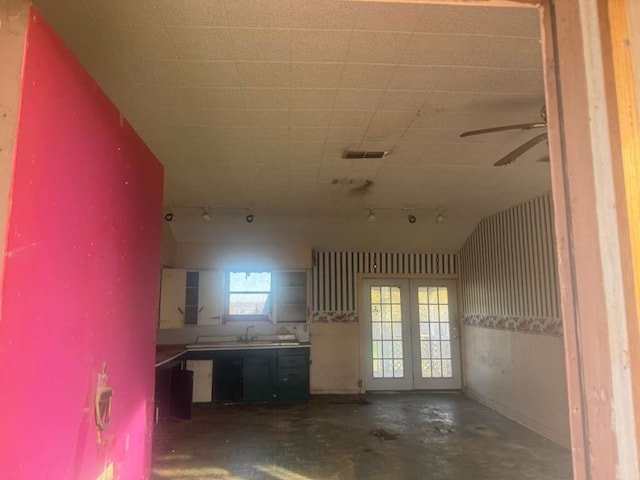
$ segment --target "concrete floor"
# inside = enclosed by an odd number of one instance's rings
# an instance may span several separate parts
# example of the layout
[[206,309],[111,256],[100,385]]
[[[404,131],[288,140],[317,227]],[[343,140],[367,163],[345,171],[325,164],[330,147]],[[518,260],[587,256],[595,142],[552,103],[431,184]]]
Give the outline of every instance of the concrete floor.
[[239,479],[300,480],[338,479],[365,479],[560,480],[571,479],[571,463],[569,451],[460,394],[407,393],[358,396],[338,396],[314,397],[308,404],[263,406],[225,406],[196,405],[192,422],[169,421],[157,427],[154,436],[153,480]]

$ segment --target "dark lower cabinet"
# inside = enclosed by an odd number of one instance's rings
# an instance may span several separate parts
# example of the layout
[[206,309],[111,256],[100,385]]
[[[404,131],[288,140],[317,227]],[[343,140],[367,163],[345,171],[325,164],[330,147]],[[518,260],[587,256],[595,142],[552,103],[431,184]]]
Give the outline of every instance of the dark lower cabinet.
[[254,349],[215,351],[203,351],[187,352],[185,360],[213,360],[213,402],[222,404],[239,403],[254,404],[258,403],[303,401],[309,399],[309,348]]
[[243,385],[242,398],[243,402],[248,403],[261,403],[273,401],[276,392],[272,378],[273,374],[273,367],[276,359],[268,357],[245,357],[243,360],[243,377],[242,381]]
[[214,359],[214,401],[221,403],[237,403],[243,401],[243,361],[242,357],[235,357],[233,358],[224,358]]
[[192,404],[193,372],[188,370],[184,370],[179,363],[171,367],[168,366],[156,369],[155,394],[155,417],[156,423],[159,423],[171,417],[190,420],[192,415]]

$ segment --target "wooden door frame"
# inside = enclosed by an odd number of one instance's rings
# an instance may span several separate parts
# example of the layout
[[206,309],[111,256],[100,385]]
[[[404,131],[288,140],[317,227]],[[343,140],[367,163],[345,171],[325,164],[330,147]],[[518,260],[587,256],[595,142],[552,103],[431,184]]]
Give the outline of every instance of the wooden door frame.
[[618,479],[631,480],[640,478],[639,432],[640,428],[640,157],[638,113],[640,105],[640,8],[630,0],[363,0],[399,3],[419,3],[536,8],[540,11],[553,196],[569,402],[574,479]]

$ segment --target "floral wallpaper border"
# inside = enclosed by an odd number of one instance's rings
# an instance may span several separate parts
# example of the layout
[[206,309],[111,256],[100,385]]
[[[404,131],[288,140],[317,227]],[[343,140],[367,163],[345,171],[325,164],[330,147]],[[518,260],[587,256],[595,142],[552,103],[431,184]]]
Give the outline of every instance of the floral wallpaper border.
[[543,318],[521,317],[494,315],[472,314],[467,314],[462,316],[462,321],[463,325],[473,326],[494,329],[515,331],[517,332],[555,336],[560,336],[563,334],[562,321],[560,318]]
[[311,317],[312,323],[354,323],[359,321],[359,317],[358,312],[354,311],[313,311]]

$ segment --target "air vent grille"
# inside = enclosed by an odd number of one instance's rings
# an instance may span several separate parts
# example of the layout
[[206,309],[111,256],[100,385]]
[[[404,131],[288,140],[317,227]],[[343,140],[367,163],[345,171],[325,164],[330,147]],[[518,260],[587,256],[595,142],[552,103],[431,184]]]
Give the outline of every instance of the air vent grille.
[[389,153],[385,151],[345,151],[342,158],[351,159],[377,159],[385,157]]

